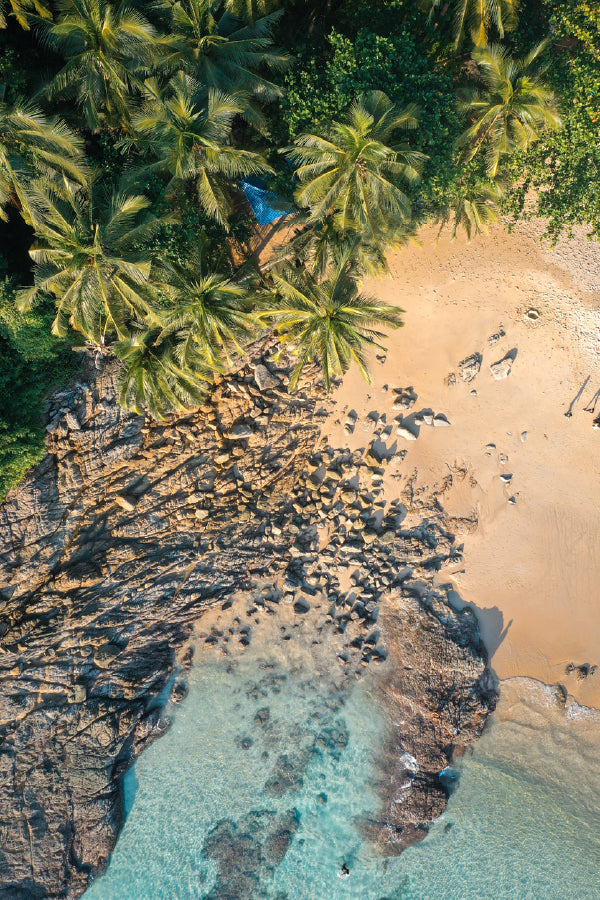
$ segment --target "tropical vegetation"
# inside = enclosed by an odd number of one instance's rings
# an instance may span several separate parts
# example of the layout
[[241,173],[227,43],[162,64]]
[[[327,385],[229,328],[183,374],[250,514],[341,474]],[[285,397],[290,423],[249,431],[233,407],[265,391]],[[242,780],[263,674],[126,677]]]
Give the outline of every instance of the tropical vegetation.
[[[214,377],[237,363],[257,336],[272,331],[295,360],[290,388],[294,389],[307,365],[318,364],[326,390],[354,364],[368,378],[369,351],[384,345],[386,330],[400,326],[402,312],[367,294],[364,277],[385,271],[387,255],[414,238],[420,224],[431,220],[473,239],[500,218],[544,213],[551,238],[583,221],[600,238],[600,13],[588,0],[550,0],[520,5],[512,0],[420,0],[339,0],[334,5],[282,0],[162,0],[150,4],[112,0],[5,0],[0,6],[0,339],[2,401],[0,405],[0,496],[37,459],[44,441],[39,411],[44,392],[72,370],[71,347],[117,358],[120,368],[120,403],[159,419],[200,404]],[[290,238],[259,265],[251,252],[262,233],[252,219],[241,188],[262,183],[287,209]]]

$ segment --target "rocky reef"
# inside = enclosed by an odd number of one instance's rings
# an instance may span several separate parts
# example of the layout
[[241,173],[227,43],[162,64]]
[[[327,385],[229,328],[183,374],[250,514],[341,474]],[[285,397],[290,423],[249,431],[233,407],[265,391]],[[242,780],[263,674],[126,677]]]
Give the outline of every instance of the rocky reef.
[[[329,411],[325,399],[312,389],[288,395],[286,362],[273,363],[270,346],[262,344],[246,367],[217,384],[201,410],[161,424],[121,411],[116,403],[114,369],[90,370],[72,388],[52,397],[47,410],[48,451],[44,460],[0,510],[0,898],[78,897],[106,864],[123,820],[119,778],[148,741],[162,733],[161,709],[169,693],[185,694],[180,674],[190,662],[189,639],[195,628],[205,645],[224,653],[249,644],[255,619],[282,611],[307,623],[317,610],[316,638],[334,647],[339,680],[358,678],[369,664],[382,665],[382,683],[388,702],[397,706],[404,728],[382,751],[381,818],[364,826],[385,852],[395,852],[426,835],[427,823],[443,810],[447,796],[438,772],[480,733],[495,696],[474,616],[468,609],[456,613],[433,582],[435,573],[461,555],[452,527],[439,505],[417,509],[409,478],[395,502],[386,501],[382,483],[389,457],[375,422],[362,451],[332,448],[320,433]],[[238,836],[229,824],[216,829],[209,851],[217,859],[228,855],[222,841],[236,847]],[[268,863],[275,865],[288,845],[274,845]],[[292,841],[295,825],[293,810],[283,831]],[[418,511],[418,525],[407,528],[405,516]],[[242,597],[245,617],[235,614]]]

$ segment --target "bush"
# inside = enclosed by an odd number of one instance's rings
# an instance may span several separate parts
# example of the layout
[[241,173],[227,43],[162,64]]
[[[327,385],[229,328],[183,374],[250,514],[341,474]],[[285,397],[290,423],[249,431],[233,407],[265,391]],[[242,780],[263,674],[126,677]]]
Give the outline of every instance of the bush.
[[10,279],[0,281],[0,501],[4,498],[9,490],[23,477],[27,470],[40,461],[44,452],[44,432],[41,416],[41,407],[44,399],[52,389],[68,379],[74,371],[77,362],[68,342],[54,338],[50,332],[53,315],[52,304],[37,308],[25,314],[18,313],[15,306],[15,285]]

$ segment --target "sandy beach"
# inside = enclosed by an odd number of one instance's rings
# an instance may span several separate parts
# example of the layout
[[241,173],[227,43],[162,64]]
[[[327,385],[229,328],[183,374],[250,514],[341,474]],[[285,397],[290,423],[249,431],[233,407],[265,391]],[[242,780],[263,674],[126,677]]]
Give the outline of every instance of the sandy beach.
[[[526,223],[510,233],[498,225],[488,236],[467,243],[443,233],[436,244],[437,228],[424,229],[420,246],[412,245],[390,259],[390,276],[366,282],[365,290],[405,309],[405,326],[387,338],[388,356],[372,359],[373,384],[363,383],[357,371],[350,371],[334,396],[337,413],[327,424],[328,437],[339,445],[365,446],[370,414],[384,415],[392,431],[387,444],[408,451],[401,467],[392,461],[386,476],[387,497],[399,496],[413,475],[413,493],[436,494],[445,512],[463,519],[464,557],[451,574],[455,604],[468,603],[477,609],[493,668],[500,679],[525,675],[547,683],[561,683],[580,704],[600,707],[600,641],[600,510],[600,431],[591,426],[600,409],[600,248],[581,234],[561,241],[555,249],[540,240],[542,223]],[[451,427],[418,426],[413,417],[424,409],[445,415]],[[417,398],[411,410],[394,408],[395,389],[413,387]],[[416,441],[397,434],[398,417],[404,415]],[[359,416],[351,435],[343,428],[349,411]],[[490,366],[504,360],[501,370],[511,369],[506,377],[494,378]],[[462,371],[458,363],[477,353],[474,365]]]

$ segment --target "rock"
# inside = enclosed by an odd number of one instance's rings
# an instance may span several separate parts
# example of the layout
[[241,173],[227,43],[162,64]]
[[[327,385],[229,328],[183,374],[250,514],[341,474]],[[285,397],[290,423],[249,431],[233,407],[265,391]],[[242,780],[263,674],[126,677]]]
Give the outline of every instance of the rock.
[[204,520],[208,518],[211,512],[207,509],[197,508],[194,513],[195,518],[199,520]]
[[506,357],[501,360],[491,365],[490,369],[493,376],[497,381],[505,378],[510,374],[514,360],[510,357]]
[[437,414],[433,420],[433,427],[447,427],[451,424],[448,420],[444,414]]
[[135,499],[129,496],[123,494],[119,495],[119,494],[114,497],[116,503],[124,510],[128,512],[132,512],[136,509],[136,504]]
[[310,605],[304,597],[300,596],[294,604],[294,612],[298,614],[307,614],[310,610]]
[[402,437],[408,441],[412,441],[416,440],[416,436],[413,431],[403,425],[399,425],[396,430],[397,435]]
[[355,502],[357,498],[357,493],[353,490],[343,490],[340,494],[340,499],[346,504],[351,504]]
[[273,375],[271,373],[264,365],[260,364],[255,366],[254,373],[254,378],[258,388],[262,391],[272,390],[281,387],[281,383],[279,379]]
[[528,435],[528,433],[527,431],[523,431],[522,433],[521,431],[520,439],[522,443],[525,443],[527,439]]
[[468,382],[472,381],[478,375],[481,368],[482,359],[482,355],[478,353],[474,353],[460,362],[458,366],[460,375],[463,381]]
[[123,649],[120,645],[110,642],[101,645],[96,651],[93,658],[96,665],[100,668],[105,669],[109,667],[113,659],[121,653]]
[[254,432],[252,426],[245,424],[239,424],[232,429],[226,436],[231,440],[243,440],[248,438],[252,436]]
[[504,473],[500,475],[500,479],[503,483],[507,484],[511,482],[513,475]]
[[64,421],[70,431],[80,431],[80,424],[78,420],[74,414],[69,411],[65,414]]

